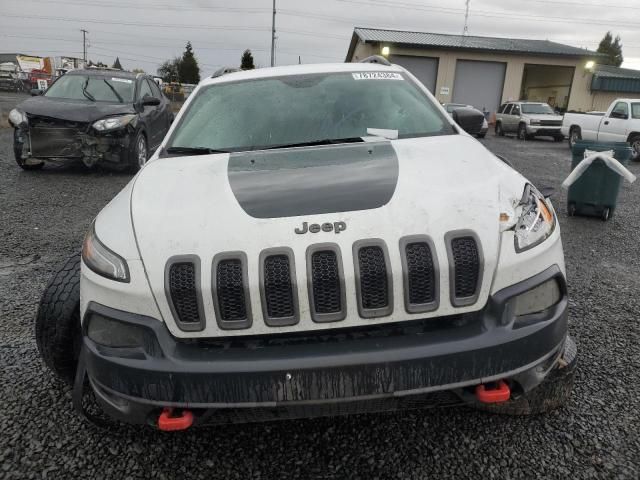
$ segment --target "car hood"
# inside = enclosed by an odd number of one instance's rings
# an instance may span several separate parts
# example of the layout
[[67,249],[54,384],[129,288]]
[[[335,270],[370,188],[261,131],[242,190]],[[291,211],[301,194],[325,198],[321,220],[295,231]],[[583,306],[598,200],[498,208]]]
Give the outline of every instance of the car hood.
[[[259,256],[267,248],[290,248],[295,258],[299,289],[301,322],[311,322],[308,308],[303,308],[306,292],[306,251],[310,245],[331,243],[340,247],[347,285],[352,285],[354,277],[353,243],[367,239],[382,239],[389,251],[397,308],[387,320],[406,320],[409,316],[402,307],[402,270],[399,245],[402,238],[414,235],[428,235],[433,240],[442,274],[448,272],[446,236],[451,232],[473,232],[479,239],[484,256],[484,273],[480,294],[474,306],[459,308],[442,305],[439,315],[476,310],[486,303],[499,252],[500,238],[500,214],[521,197],[526,180],[470,137],[464,134],[347,145],[184,157],[159,158],[148,163],[136,179],[131,196],[131,214],[140,255],[162,314],[173,334],[187,336],[174,325],[165,292],[165,267],[170,258],[184,255],[197,256],[202,266],[202,292],[211,292],[211,267],[214,255],[224,252],[242,252],[247,257],[249,282],[254,314],[254,326],[250,333],[268,333],[269,328],[255,318],[260,315]],[[220,335],[214,321],[208,319],[205,334]],[[204,294],[205,309],[211,305],[211,294]],[[448,295],[448,286],[441,285],[443,295]],[[310,227],[315,224],[322,226],[315,233]],[[344,229],[334,227],[341,221]],[[237,332],[221,331],[231,336]]]
[[102,102],[87,102],[78,100],[51,98],[44,96],[37,96],[28,99],[19,104],[17,108],[31,115],[53,118],[68,121],[85,123],[95,121],[108,116],[118,115],[132,113],[136,113],[132,104],[117,104]]
[[562,121],[563,117],[560,115],[537,114],[536,114],[524,114],[522,115],[532,120],[547,120],[558,121]]

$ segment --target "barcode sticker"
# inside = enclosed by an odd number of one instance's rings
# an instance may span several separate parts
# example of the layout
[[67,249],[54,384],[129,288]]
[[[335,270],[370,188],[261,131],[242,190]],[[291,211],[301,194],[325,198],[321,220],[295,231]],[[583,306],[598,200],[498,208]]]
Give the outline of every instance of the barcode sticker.
[[127,83],[129,84],[133,83],[133,81],[129,79],[119,78],[112,77],[111,80],[117,82]]
[[357,80],[404,80],[401,74],[393,72],[359,72],[357,73],[352,73],[354,79]]

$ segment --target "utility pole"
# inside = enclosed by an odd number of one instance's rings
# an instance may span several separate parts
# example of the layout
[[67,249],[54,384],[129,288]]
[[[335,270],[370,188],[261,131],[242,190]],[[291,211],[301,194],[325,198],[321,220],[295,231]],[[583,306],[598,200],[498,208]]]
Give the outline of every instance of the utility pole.
[[83,34],[83,59],[86,65],[87,60],[86,49],[86,34],[90,32],[84,29],[80,29]]
[[271,66],[272,68],[275,64],[275,32],[276,32],[275,28],[276,6],[276,0],[273,0],[272,24],[272,29],[271,50]]
[[463,32],[463,36],[467,35],[468,33],[468,20],[469,10],[470,0],[466,0],[466,7],[464,25]]

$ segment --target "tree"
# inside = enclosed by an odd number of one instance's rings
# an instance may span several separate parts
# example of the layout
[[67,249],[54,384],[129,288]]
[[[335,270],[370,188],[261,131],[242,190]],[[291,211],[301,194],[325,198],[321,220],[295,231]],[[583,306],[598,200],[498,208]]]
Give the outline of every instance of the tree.
[[178,70],[180,82],[194,84],[199,83],[200,79],[199,67],[196,59],[194,55],[192,46],[190,42],[187,42],[182,58],[178,65]]
[[140,68],[134,68],[133,70],[132,68],[132,73],[138,74],[139,73],[145,74],[143,73],[145,73],[144,69]]
[[169,83],[172,82],[176,82],[180,80],[179,75],[179,66],[181,62],[181,57],[175,57],[174,59],[165,61],[157,70],[157,74],[162,78],[163,82]]
[[241,62],[240,69],[244,70],[248,70],[255,69],[254,60],[251,51],[248,49],[243,52],[241,59]]
[[604,54],[607,56],[598,60],[598,63],[619,67],[623,62],[624,58],[622,52],[622,46],[620,37],[618,34],[614,39],[610,31],[608,31],[598,46],[597,52]]
[[123,70],[123,69],[119,60],[119,57],[116,57],[116,59],[113,65],[112,64],[112,68],[116,69]]

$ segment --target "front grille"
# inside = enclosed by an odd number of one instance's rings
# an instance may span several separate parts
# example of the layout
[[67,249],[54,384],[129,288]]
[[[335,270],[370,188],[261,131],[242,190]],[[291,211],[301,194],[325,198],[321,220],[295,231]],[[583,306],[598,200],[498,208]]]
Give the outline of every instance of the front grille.
[[451,248],[453,259],[454,292],[456,299],[472,298],[476,296],[480,277],[480,257],[477,244],[474,238],[470,236],[463,236],[452,239],[451,244]]
[[247,306],[245,302],[245,291],[243,275],[243,267],[240,259],[226,259],[219,262],[217,266],[216,277],[216,293],[218,302],[220,319],[223,321],[238,321],[247,319]]
[[412,242],[405,245],[406,264],[405,264],[407,280],[405,288],[407,288],[406,295],[408,299],[408,309],[414,306],[433,304],[437,300],[436,295],[436,279],[433,258],[431,248],[429,244],[425,242]]
[[357,249],[358,281],[360,314],[364,317],[373,317],[386,315],[390,314],[392,309],[391,296],[392,294],[391,289],[390,274],[384,249],[381,245],[364,245]]
[[170,265],[168,283],[170,300],[178,320],[183,323],[192,324],[200,323],[201,319],[201,315],[199,306],[197,286],[197,268],[193,262],[177,262]]
[[322,244],[308,248],[307,253],[307,272],[309,287],[309,294],[310,308],[312,319],[317,322],[326,322],[343,320],[346,315],[346,304],[344,284],[344,275],[339,247],[333,244]]
[[560,126],[562,125],[562,121],[560,120],[541,120],[540,123],[541,126]]
[[296,299],[294,292],[295,281],[292,266],[292,254],[280,253],[266,254],[263,259],[263,270],[262,274],[263,286],[263,308],[266,323],[272,325],[289,325],[297,321]]

